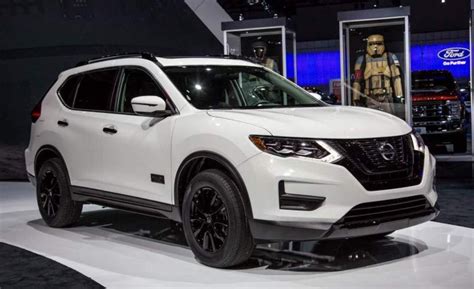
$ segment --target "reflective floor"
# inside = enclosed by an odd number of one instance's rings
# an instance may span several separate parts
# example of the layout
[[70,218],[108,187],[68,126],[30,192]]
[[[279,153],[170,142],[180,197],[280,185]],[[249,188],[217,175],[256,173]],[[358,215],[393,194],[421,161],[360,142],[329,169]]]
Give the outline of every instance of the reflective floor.
[[93,279],[106,287],[121,287],[126,288],[151,287],[262,288],[270,287],[293,288],[311,287],[390,288],[474,288],[474,229],[433,222],[402,230],[382,239],[363,239],[317,242],[291,242],[268,244],[259,244],[250,261],[231,270],[209,268],[198,263],[187,246],[180,225],[165,219],[158,219],[95,206],[87,206],[78,227],[64,229],[47,228],[36,209],[33,187],[27,183],[0,183],[0,241],[20,247],[45,256],[72,268]]

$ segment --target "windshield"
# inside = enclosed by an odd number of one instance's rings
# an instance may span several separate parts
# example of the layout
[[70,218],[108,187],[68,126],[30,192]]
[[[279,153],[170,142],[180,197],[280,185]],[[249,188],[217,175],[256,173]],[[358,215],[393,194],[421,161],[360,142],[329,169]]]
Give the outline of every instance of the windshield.
[[325,106],[326,104],[319,101],[301,88],[277,74],[265,69],[257,67],[237,66],[182,66],[178,67],[165,67],[164,71],[179,90],[192,105],[199,109],[225,109],[242,108],[246,109],[259,108],[288,107],[315,106]]
[[415,90],[441,91],[450,90],[455,90],[455,84],[454,80],[450,75],[444,74],[430,74],[432,75],[416,74],[416,72],[413,76],[412,89]]

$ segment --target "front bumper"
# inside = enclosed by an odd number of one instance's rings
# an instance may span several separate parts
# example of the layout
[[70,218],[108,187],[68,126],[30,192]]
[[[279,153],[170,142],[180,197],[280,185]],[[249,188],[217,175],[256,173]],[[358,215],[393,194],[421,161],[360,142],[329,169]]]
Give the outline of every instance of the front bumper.
[[388,233],[432,220],[438,215],[440,211],[437,203],[427,214],[412,218],[406,218],[378,223],[372,225],[354,228],[348,228],[341,224],[336,223],[332,225],[326,230],[321,228],[316,223],[313,227],[312,224],[293,222],[281,222],[257,220],[254,219],[249,222],[252,234],[255,239],[276,241],[287,240],[297,240],[301,241],[306,240],[335,239],[351,238]]
[[[400,229],[431,220],[438,214],[438,210],[435,206],[437,199],[437,194],[433,186],[435,171],[435,159],[425,147],[423,176],[421,182],[417,185],[406,187],[374,191],[368,191],[361,184],[347,169],[339,165],[324,163],[316,160],[304,158],[282,158],[263,153],[253,157],[237,167],[245,182],[252,207],[253,218],[250,222],[250,226],[255,238],[270,240],[305,240],[327,238],[344,238],[384,233]],[[392,220],[362,227],[354,228],[343,228],[337,224],[350,210],[360,204],[404,198],[414,196],[423,196],[427,201],[432,211],[422,216],[411,217],[407,219]],[[282,180],[285,184],[286,193],[324,198],[324,202],[317,208],[309,211],[280,209],[278,186]]]

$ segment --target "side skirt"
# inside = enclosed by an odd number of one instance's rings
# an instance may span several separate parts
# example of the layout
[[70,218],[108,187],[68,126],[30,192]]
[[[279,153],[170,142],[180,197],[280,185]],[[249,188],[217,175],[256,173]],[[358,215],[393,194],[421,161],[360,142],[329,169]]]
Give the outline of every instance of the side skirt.
[[71,186],[71,191],[72,199],[76,201],[100,205],[133,212],[150,216],[164,216],[174,221],[181,222],[180,207],[146,199],[99,190],[88,188],[75,186]]

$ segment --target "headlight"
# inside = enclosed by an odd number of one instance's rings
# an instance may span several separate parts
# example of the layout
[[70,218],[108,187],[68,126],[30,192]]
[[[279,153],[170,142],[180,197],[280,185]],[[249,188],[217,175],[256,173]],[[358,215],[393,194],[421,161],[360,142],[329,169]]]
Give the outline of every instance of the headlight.
[[412,132],[410,135],[411,137],[414,149],[415,150],[422,152],[424,152],[424,149],[425,145],[423,140],[420,134],[416,132]]
[[321,140],[289,138],[284,137],[260,136],[251,135],[249,138],[258,148],[265,152],[282,157],[305,157],[317,159],[324,162],[332,163],[342,158],[342,156],[326,142]]
[[449,117],[450,115],[452,119],[461,119],[462,108],[461,103],[462,102],[456,101],[447,101],[446,103],[449,109]]

